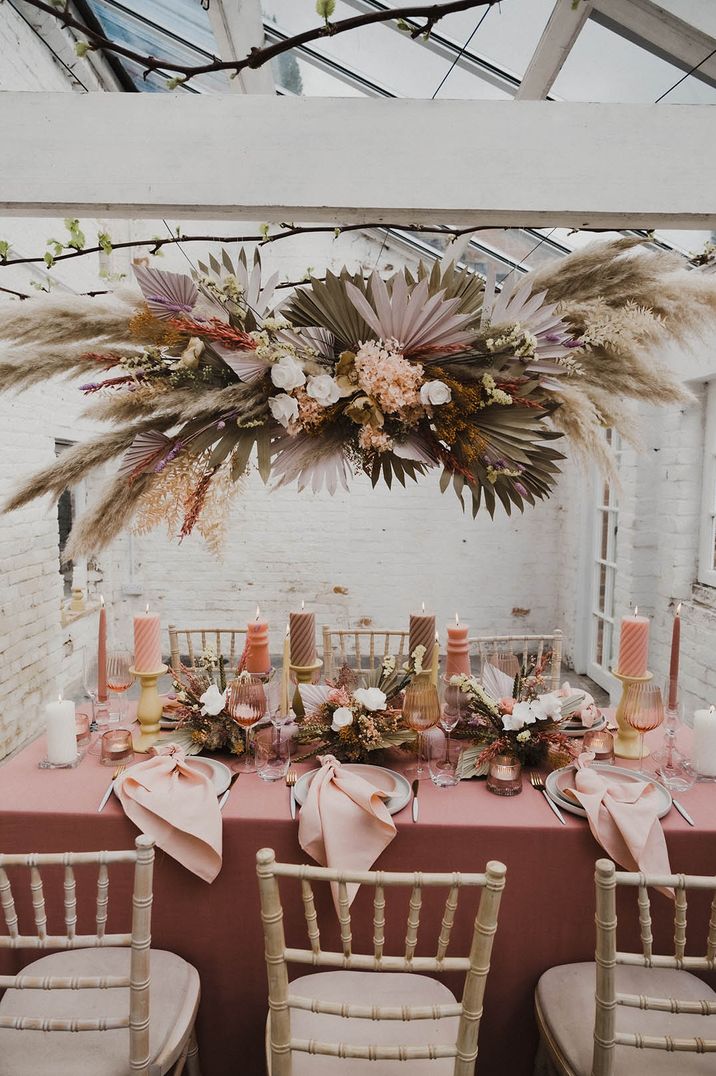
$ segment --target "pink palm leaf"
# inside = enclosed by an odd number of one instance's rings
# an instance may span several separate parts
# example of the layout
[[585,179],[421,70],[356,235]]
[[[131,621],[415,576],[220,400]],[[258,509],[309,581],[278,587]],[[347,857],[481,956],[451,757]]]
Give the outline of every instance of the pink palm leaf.
[[324,486],[332,496],[340,485],[348,491],[348,470],[341,442],[327,441],[301,434],[295,436],[287,435],[278,439],[274,445],[275,456],[272,465],[272,472],[279,477],[277,487],[285,486],[297,479],[299,492],[310,487],[313,492],[319,492]]
[[510,284],[504,284],[500,293],[489,304],[486,296],[485,314],[488,324],[497,326],[518,323],[538,339],[534,359],[528,366],[529,370],[535,372],[554,372],[554,362],[570,354],[574,346],[572,334],[560,316],[556,313],[557,303],[544,303],[546,290],[531,295],[532,285],[529,279],[523,283],[517,280]]
[[134,266],[135,276],[151,313],[158,319],[164,320],[191,313],[198,297],[198,289],[195,283],[187,276],[144,266]]
[[371,302],[348,280],[345,285],[348,296],[356,309],[380,339],[386,340],[393,339],[397,340],[405,354],[414,354],[426,349],[466,344],[473,339],[474,333],[463,331],[462,326],[472,319],[471,315],[455,313],[461,302],[460,298],[444,299],[445,292],[441,291],[428,298],[429,280],[424,278],[416,284],[409,285],[402,273],[395,276],[391,293],[378,273],[373,273],[370,279]]

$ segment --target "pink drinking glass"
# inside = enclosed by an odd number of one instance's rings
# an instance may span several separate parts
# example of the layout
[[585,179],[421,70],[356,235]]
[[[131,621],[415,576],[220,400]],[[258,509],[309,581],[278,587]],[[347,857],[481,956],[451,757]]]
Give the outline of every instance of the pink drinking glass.
[[628,700],[625,717],[628,724],[640,734],[640,771],[643,771],[644,751],[644,734],[661,726],[664,721],[665,715],[662,693],[660,688],[648,683],[633,685]]
[[246,738],[246,748],[243,766],[244,771],[255,771],[255,765],[251,751],[252,746],[251,731],[252,727],[262,720],[266,714],[267,705],[264,684],[258,676],[250,676],[242,675],[228,684],[226,709],[235,722],[244,730]]

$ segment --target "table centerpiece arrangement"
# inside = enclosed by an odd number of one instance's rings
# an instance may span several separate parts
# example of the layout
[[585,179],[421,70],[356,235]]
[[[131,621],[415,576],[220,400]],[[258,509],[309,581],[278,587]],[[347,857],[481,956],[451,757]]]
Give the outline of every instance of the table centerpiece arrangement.
[[184,730],[189,733],[192,743],[207,752],[227,752],[234,755],[244,754],[246,745],[243,731],[228,711],[226,670],[223,655],[217,656],[208,646],[198,658],[196,666],[192,669],[182,665],[179,675],[174,677],[173,684],[177,699],[172,707],[172,716],[175,720],[177,730]]
[[305,712],[304,716],[297,718],[297,742],[309,748],[301,758],[308,758],[322,753],[331,754],[341,762],[365,762],[388,748],[412,745],[415,741],[415,733],[403,725],[400,695],[414,678],[428,674],[422,663],[427,648],[419,644],[405,665],[399,668],[394,655],[386,655],[377,669],[360,674],[344,665],[336,679],[325,684],[300,684],[299,688]]

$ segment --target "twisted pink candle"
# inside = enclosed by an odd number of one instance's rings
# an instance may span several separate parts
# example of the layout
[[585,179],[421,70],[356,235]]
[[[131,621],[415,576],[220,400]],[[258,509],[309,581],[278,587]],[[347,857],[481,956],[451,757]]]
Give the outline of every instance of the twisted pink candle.
[[621,621],[621,629],[617,672],[623,676],[634,677],[643,677],[647,673],[650,622],[648,618],[636,616],[636,610],[634,616],[624,616]]
[[423,614],[410,614],[409,647],[409,656],[412,656],[416,648],[421,645],[425,647],[425,653],[422,658],[422,665],[423,669],[429,668],[431,664],[436,632],[435,616]]
[[316,662],[315,615],[310,612],[290,612],[290,656],[291,664],[297,667],[308,667]]
[[162,665],[161,628],[160,616],[147,614],[134,616],[134,666],[137,672],[149,673],[158,671]]

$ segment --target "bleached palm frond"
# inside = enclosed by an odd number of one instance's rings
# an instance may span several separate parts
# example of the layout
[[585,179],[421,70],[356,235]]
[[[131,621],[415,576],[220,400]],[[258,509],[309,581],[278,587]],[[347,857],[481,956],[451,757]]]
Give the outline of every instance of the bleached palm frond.
[[457,313],[460,303],[459,298],[446,299],[441,291],[429,296],[429,281],[426,277],[411,287],[402,272],[392,278],[392,288],[390,292],[379,274],[374,272],[370,278],[371,303],[357,287],[346,282],[346,291],[351,301],[379,339],[398,341],[405,355],[413,355],[425,349],[465,344],[472,340],[473,334],[462,329],[471,319],[470,315]]
[[275,454],[272,464],[272,473],[278,478],[277,487],[284,486],[297,480],[299,491],[309,488],[315,493],[325,487],[332,496],[339,486],[348,491],[348,468],[341,441],[321,440],[301,434],[294,436],[286,435],[275,442],[274,449]]

